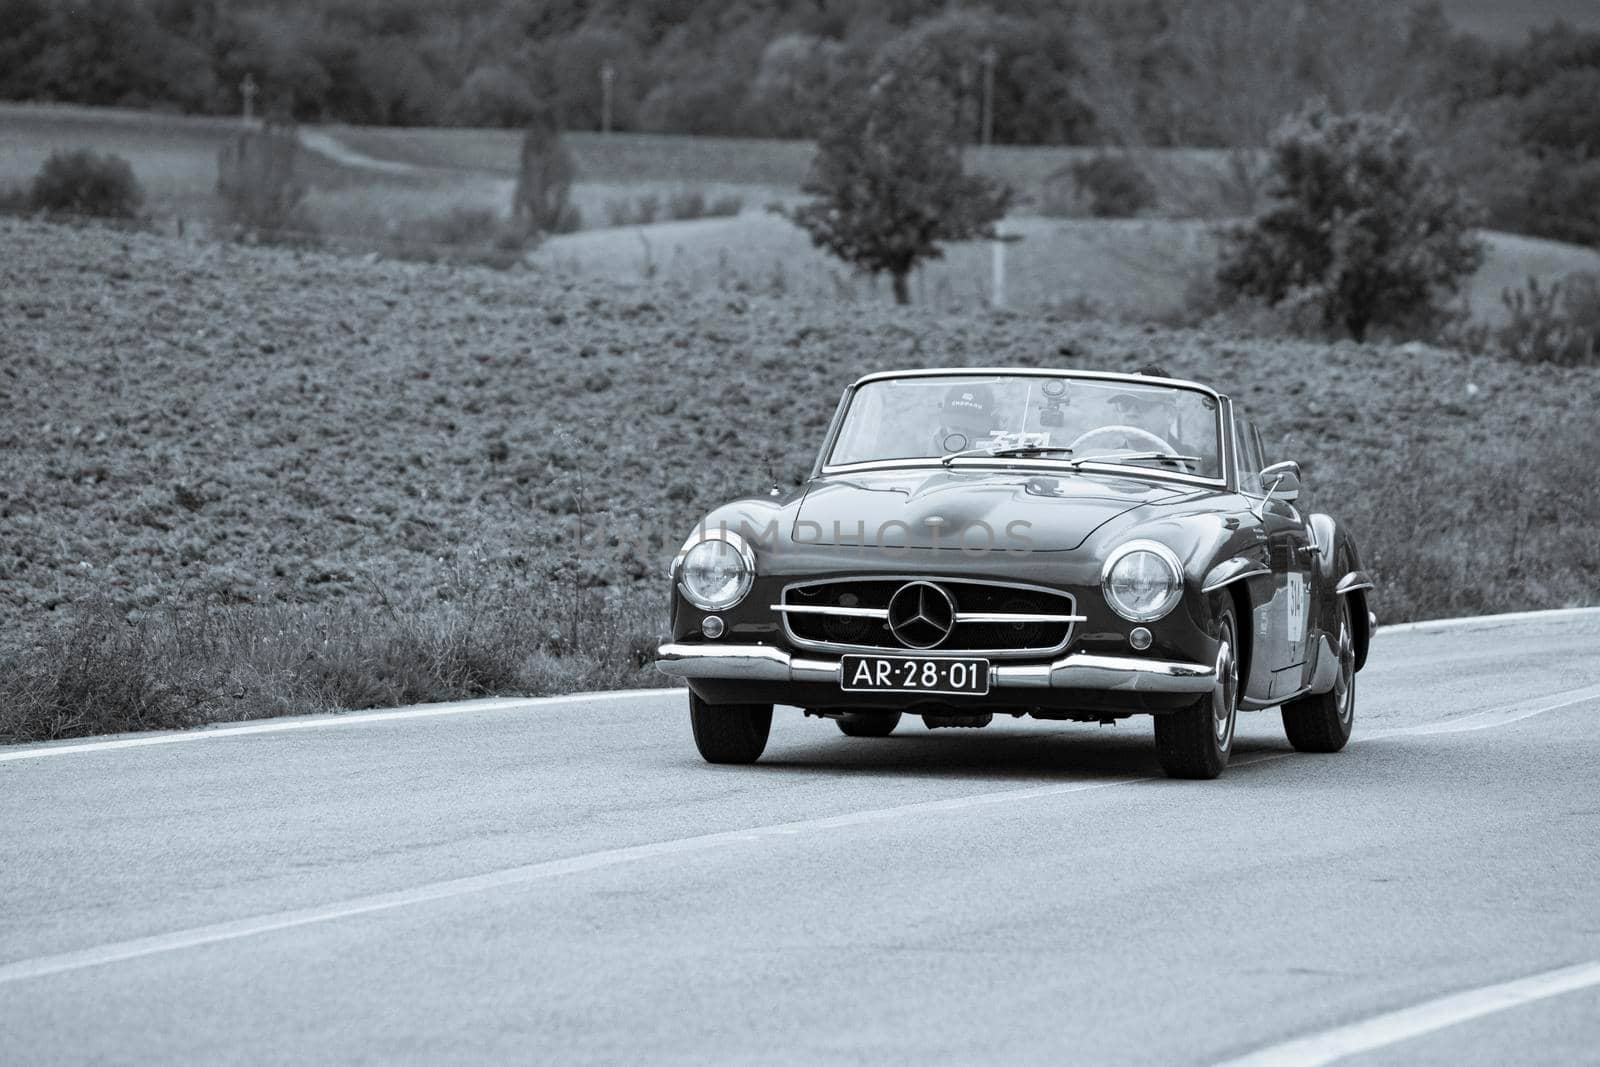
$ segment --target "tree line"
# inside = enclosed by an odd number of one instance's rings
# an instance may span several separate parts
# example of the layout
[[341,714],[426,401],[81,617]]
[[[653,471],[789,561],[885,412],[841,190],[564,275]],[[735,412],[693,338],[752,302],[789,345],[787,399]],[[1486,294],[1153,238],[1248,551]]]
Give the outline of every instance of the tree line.
[[258,111],[299,120],[388,125],[524,126],[549,119],[563,129],[796,138],[820,137],[841,100],[858,97],[888,68],[938,83],[956,135],[970,143],[1235,149],[1245,211],[1270,130],[1308,100],[1324,100],[1334,111],[1399,110],[1414,123],[1443,166],[1505,228],[1600,245],[1600,35],[1553,22],[1516,44],[1494,44],[1454,29],[1437,4],[1378,0],[816,0],[82,0],[0,0],[0,98],[160,108],[200,114],[238,114],[246,75],[259,87]]
[[50,0],[7,0],[0,8],[0,97],[166,108],[205,114],[237,113],[245,74],[261,84],[263,102],[301,121],[418,125],[522,125],[537,110],[550,109],[568,130],[600,129],[607,94],[614,129],[770,137],[816,137],[841,89],[869,81],[874,70],[914,55],[948,90],[970,136],[980,138],[988,98],[993,141],[1017,144],[1093,144],[1128,140],[1196,147],[1265,142],[1266,131],[1301,99],[1317,94],[1344,108],[1404,100],[1457,110],[1491,99],[1566,96],[1555,83],[1572,68],[1600,72],[1600,36],[1553,24],[1518,45],[1494,45],[1452,28],[1436,3],[1398,4],[1377,0],[885,0],[867,4],[846,0],[90,0],[65,6]]

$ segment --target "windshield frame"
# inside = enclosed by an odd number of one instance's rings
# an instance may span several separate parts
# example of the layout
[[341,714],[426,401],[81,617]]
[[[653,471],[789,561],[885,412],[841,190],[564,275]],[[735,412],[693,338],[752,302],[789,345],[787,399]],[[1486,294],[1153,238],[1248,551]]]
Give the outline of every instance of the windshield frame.
[[[1222,489],[1230,487],[1235,473],[1232,455],[1231,408],[1225,396],[1204,385],[1193,381],[1114,372],[1012,367],[961,367],[879,372],[863,376],[846,388],[812,469],[812,477],[875,470],[915,469],[1014,468],[1052,472],[1129,474]],[[857,393],[862,387],[876,381],[930,377],[962,377],[966,376],[1046,377],[1152,385],[1158,384],[1204,394],[1216,403],[1221,477],[1212,478],[1144,464],[1118,463],[1113,460],[1089,459],[1072,462],[1072,456],[1042,457],[1004,457],[977,455],[960,457],[946,464],[940,456],[874,460],[845,464],[830,464],[826,461],[835,448]]]

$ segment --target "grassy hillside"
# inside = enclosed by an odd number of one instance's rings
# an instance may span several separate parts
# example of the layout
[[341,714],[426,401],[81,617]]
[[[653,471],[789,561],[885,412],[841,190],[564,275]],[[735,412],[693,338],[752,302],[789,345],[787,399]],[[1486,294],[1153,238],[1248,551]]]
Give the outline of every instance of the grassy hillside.
[[[807,142],[639,135],[570,135],[580,177],[573,194],[592,230],[551,240],[534,255],[539,268],[590,280],[631,283],[666,278],[691,286],[717,288],[733,280],[762,291],[808,301],[889,299],[886,287],[861,278],[812,247],[804,233],[762,210],[769,202],[795,202],[812,152]],[[325,234],[370,238],[428,236],[456,210],[507,212],[520,139],[513,131],[331,127],[307,131],[326,151],[305,150],[301,164],[312,187],[308,212]],[[1007,248],[1008,303],[1015,308],[1137,321],[1168,320],[1181,309],[1187,285],[1208,271],[1216,247],[1205,222],[1161,219],[1107,220],[1041,218],[1025,203],[1007,225],[1026,239]],[[0,105],[0,184],[26,182],[52,150],[90,145],[126,155],[151,194],[152,210],[203,220],[213,212],[216,151],[238,129],[233,122],[108,109]],[[1475,315],[1492,322],[1502,317],[1499,293],[1534,276],[1548,282],[1577,270],[1600,270],[1600,252],[1536,239],[1490,234],[1490,257],[1466,294]],[[927,265],[916,283],[919,300],[952,311],[987,303],[991,282],[991,251],[986,243],[950,246],[945,260]],[[696,188],[710,199],[732,194],[746,205],[743,217],[606,229],[608,203]],[[973,165],[1036,193],[1046,176],[1086,150],[1001,147],[972,153]],[[1218,164],[1214,153],[1156,153],[1153,167],[1171,187],[1203,188]]]
[[[808,173],[815,146],[809,141],[572,132],[566,135],[581,181],[608,183],[723,183],[796,192]],[[372,157],[428,167],[443,167],[515,176],[521,137],[518,130],[340,127],[334,131],[339,138]],[[1035,197],[1044,181],[1062,168],[1097,153],[1093,148],[1002,146],[968,149],[967,164],[974,170],[1011,184],[1022,196]],[[1208,178],[1224,164],[1224,152],[1194,149],[1156,150],[1147,152],[1152,169],[1181,178]]]
[[699,513],[730,495],[801,477],[843,384],[860,373],[893,366],[1016,363],[1129,369],[1153,358],[1235,394],[1256,411],[1280,455],[1304,462],[1312,503],[1351,524],[1381,585],[1374,605],[1386,620],[1600,602],[1600,491],[1590,473],[1600,465],[1599,372],[1525,368],[1423,348],[1246,342],[1226,337],[982,313],[944,314],[872,304],[815,305],[662,283],[589,285],[546,275],[386,263],[0,220],[0,306],[6,355],[0,375],[0,571],[0,737],[42,736],[508,691],[651,683],[645,664],[663,612],[662,566]]
[[[108,108],[0,103],[0,185],[23,185],[30,181],[52,152],[85,148],[121,155],[129,161],[148,196],[147,210],[158,215],[201,219],[211,216],[217,176],[217,154],[237,134],[240,124],[231,120]],[[374,176],[359,169],[340,166],[309,150],[297,162],[304,181],[321,189],[337,189],[370,183]],[[390,184],[418,184],[391,177]]]
[[[1212,223],[1158,219],[1112,220],[1062,220],[1023,216],[1007,220],[1006,229],[1024,238],[1006,247],[1007,304],[1020,310],[1137,322],[1170,320],[1182,311],[1189,284],[1213,271],[1217,249]],[[601,281],[630,283],[662,277],[695,288],[741,286],[812,303],[892,300],[886,281],[859,277],[839,261],[814,248],[804,232],[777,216],[748,212],[740,217],[585,232],[550,239],[533,255],[533,263],[554,272]],[[1600,271],[1600,251],[1508,234],[1486,233],[1488,257],[1463,294],[1475,317],[1494,324],[1505,318],[1500,292],[1525,284],[1531,275],[1547,282],[1579,270]],[[948,245],[945,257],[919,268],[912,286],[917,301],[949,310],[971,309],[988,303],[992,281],[992,250],[988,241]]]
[[[306,130],[319,143],[349,150],[346,163],[309,147],[302,157],[302,177],[313,188],[312,207],[330,227],[443,211],[458,205],[488,206],[505,213],[517,170],[521,133],[513,130],[329,126]],[[127,157],[151,196],[151,207],[157,214],[202,219],[211,215],[217,149],[239,129],[235,121],[106,108],[0,104],[0,185],[28,182],[52,150],[89,147]],[[578,173],[573,195],[590,226],[605,226],[607,200],[697,187],[709,196],[738,195],[749,207],[796,198],[814,152],[811,142],[640,134],[603,135],[582,132],[567,135]],[[1046,177],[1094,150],[998,146],[970,151],[970,165],[1012,185],[1026,201],[1037,200]],[[1150,167],[1178,210],[1190,211],[1209,202],[1221,156],[1214,152],[1182,150],[1150,152]]]

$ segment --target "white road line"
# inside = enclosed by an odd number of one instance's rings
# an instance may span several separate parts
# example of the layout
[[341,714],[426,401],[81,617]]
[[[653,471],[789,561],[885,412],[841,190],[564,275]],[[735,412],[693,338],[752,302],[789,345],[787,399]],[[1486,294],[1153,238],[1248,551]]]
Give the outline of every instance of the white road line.
[[[705,851],[729,845],[918,816],[1091,791],[1125,785],[1166,780],[1158,775],[1091,781],[957,797],[625,847],[548,861],[305,909],[233,921],[110,944],[62,954],[0,965],[1,984],[349,917],[660,857]],[[1571,698],[1518,715],[1463,728],[1484,729],[1600,696],[1600,686],[1560,695]],[[1236,768],[1291,757],[1294,752],[1276,752],[1233,763]],[[1409,732],[1403,729],[1352,738],[1353,743]],[[624,691],[603,696],[629,696],[640,691]]]
[[1218,1067],[1320,1067],[1344,1058],[1383,1047],[1496,1012],[1600,984],[1600,961],[1590,961],[1451,995],[1266,1048],[1225,1063]]
[[1523,701],[1506,707],[1490,709],[1442,721],[1386,730],[1372,734],[1371,738],[1411,735],[1433,735],[1482,730],[1509,724],[1551,711],[1557,710],[1600,698],[1600,684]]
[[1589,617],[1600,617],[1600,607],[1582,607],[1576,608],[1555,609],[1419,621],[1388,625],[1381,622],[1376,634],[1427,633],[1460,629],[1492,628],[1518,622],[1552,622]]
[[313,924],[518,885],[655,858],[701,852],[725,846],[924,815],[1088,791],[1158,779],[1148,776],[1099,780],[936,800],[607,850],[353,899],[333,904],[221,923],[99,946],[83,950],[0,965],[0,986],[8,983]]
[[362,713],[330,713],[304,717],[276,719],[239,725],[145,734],[78,743],[49,743],[0,750],[0,762],[33,759],[81,753],[222,739],[241,736],[349,726],[382,722],[533,708],[556,705],[668,696],[684,693],[680,688],[620,690],[535,698],[507,698],[444,703]]

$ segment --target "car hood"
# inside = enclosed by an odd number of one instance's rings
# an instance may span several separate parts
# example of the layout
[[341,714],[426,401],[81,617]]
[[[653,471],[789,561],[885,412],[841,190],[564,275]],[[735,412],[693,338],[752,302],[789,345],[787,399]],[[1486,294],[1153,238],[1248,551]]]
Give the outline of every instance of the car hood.
[[1193,497],[1194,489],[1151,480],[1082,473],[1061,474],[917,469],[830,476],[812,482],[797,510],[791,534],[796,542],[819,545],[981,549],[1063,551],[1079,548],[1098,527],[1140,506],[1171,503]]

